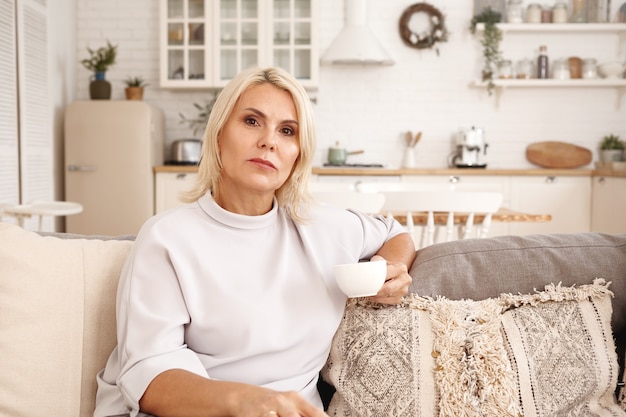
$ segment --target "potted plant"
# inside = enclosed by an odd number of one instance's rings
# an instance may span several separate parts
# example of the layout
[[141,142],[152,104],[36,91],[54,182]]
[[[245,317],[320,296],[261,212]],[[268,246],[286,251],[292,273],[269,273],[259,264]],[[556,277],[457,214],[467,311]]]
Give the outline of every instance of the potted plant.
[[125,95],[127,100],[142,100],[143,96],[144,88],[149,85],[143,78],[139,76],[129,77],[124,81],[126,85],[125,91]]
[[604,163],[618,162],[623,160],[623,156],[625,144],[618,136],[613,134],[610,134],[603,137],[601,141],[600,146],[601,161]]
[[496,70],[502,59],[500,48],[500,43],[502,39],[502,31],[495,25],[500,22],[502,18],[502,14],[488,7],[479,14],[473,17],[471,23],[470,30],[473,35],[476,31],[476,27],[478,23],[484,23],[484,31],[481,43],[483,50],[483,54],[484,60],[482,72],[482,81],[487,82],[487,89],[490,96],[495,86],[493,80]]
[[193,103],[193,105],[198,111],[198,115],[194,118],[188,118],[181,113],[179,113],[180,119],[180,123],[184,123],[188,124],[190,128],[192,128],[193,132],[196,137],[201,136],[203,132],[206,127],[211,112],[219,94],[219,90],[214,92],[213,96],[203,104]]
[[95,50],[88,47],[86,48],[91,57],[81,60],[82,65],[88,70],[93,71],[94,75],[91,79],[90,88],[90,97],[93,99],[110,99],[111,95],[111,85],[105,78],[105,74],[108,68],[116,63],[117,45],[113,45],[107,40],[106,45]]

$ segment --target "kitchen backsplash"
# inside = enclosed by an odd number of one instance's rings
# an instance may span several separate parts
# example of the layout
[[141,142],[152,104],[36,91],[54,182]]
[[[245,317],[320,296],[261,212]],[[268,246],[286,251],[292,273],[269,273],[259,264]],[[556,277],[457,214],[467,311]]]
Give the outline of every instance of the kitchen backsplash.
[[[528,143],[550,140],[566,141],[592,149],[597,160],[597,146],[603,134],[614,133],[626,139],[626,98],[615,88],[508,88],[501,94],[488,95],[485,89],[472,87],[471,83],[478,78],[482,61],[480,42],[468,30],[473,11],[473,1],[443,0],[429,2],[442,11],[449,34],[447,43],[438,43],[439,55],[432,49],[412,49],[404,45],[398,31],[398,21],[402,13],[413,2],[390,0],[369,2],[369,24],[376,36],[396,61],[395,65],[378,67],[344,66],[321,66],[319,91],[313,92],[318,130],[317,161],[319,165],[326,161],[328,147],[337,141],[348,150],[365,150],[364,154],[350,156],[348,162],[375,162],[394,167],[400,165],[403,155],[406,131],[423,131],[423,136],[415,151],[416,168],[443,168],[452,150],[456,131],[474,126],[483,128],[488,147],[487,162],[491,168],[532,168],[524,156]],[[142,75],[149,83],[143,99],[163,109],[166,115],[166,144],[178,139],[193,137],[191,130],[180,122],[179,113],[195,115],[194,102],[203,103],[206,92],[159,89],[158,83],[159,47],[158,39],[159,17],[157,0],[112,1],[108,0],[77,0],[77,55],[80,60],[85,54],[85,48],[98,46],[108,39],[119,45],[117,64],[107,72],[107,79],[113,83],[113,99],[124,99],[124,79],[131,75]],[[538,47],[546,43],[551,61],[574,54],[584,58],[593,57],[601,62],[617,58],[626,62],[626,42],[619,43],[618,35],[552,35],[539,34],[525,34],[520,41],[506,35],[502,47],[505,56],[515,61],[524,58],[535,59]],[[338,0],[319,0],[320,47],[323,52],[343,26],[343,2]],[[78,83],[75,99],[88,99],[89,74],[76,60]]]

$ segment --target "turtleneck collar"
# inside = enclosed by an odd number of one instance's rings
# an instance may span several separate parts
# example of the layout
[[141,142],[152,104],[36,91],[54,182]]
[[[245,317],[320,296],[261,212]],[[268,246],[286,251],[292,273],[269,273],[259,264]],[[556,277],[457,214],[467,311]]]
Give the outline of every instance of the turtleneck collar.
[[243,215],[231,212],[224,209],[216,203],[209,191],[198,200],[198,204],[205,213],[218,222],[230,227],[241,229],[258,229],[266,227],[275,222],[278,214],[278,203],[276,197],[274,198],[271,210],[266,214],[255,216]]

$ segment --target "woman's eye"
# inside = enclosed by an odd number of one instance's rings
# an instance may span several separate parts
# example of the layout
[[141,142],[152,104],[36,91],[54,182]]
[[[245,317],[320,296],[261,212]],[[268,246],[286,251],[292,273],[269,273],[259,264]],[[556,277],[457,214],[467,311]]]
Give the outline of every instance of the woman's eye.
[[282,129],[282,133],[285,135],[291,136],[295,134],[295,133],[293,129],[288,127],[286,127]]
[[251,117],[249,117],[245,119],[245,123],[249,125],[258,125],[258,123],[256,119]]

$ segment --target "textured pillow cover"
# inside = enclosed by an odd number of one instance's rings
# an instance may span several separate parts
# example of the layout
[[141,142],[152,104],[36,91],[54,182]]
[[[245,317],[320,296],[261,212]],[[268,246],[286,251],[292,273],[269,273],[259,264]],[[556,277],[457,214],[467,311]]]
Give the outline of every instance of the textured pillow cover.
[[336,390],[329,406],[328,414],[336,416],[366,416],[371,417],[394,416],[433,416],[435,395],[432,371],[434,364],[432,353],[431,328],[427,312],[419,309],[407,308],[403,305],[396,307],[379,308],[371,304],[363,305],[355,299],[350,299],[343,320],[334,338],[329,358],[322,372],[323,379],[334,386]]
[[546,286],[545,291],[524,295],[503,294],[499,297],[480,301],[422,298],[411,294],[400,306],[382,307],[363,299],[349,300],[344,318],[334,340],[329,360],[321,375],[337,389],[327,412],[332,416],[519,416],[626,416],[614,398],[618,371],[616,354],[610,326],[612,294],[603,280],[596,280],[593,284],[576,287]]

